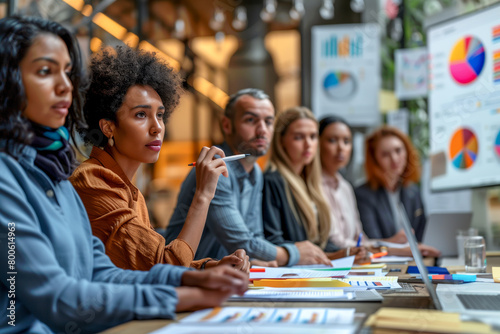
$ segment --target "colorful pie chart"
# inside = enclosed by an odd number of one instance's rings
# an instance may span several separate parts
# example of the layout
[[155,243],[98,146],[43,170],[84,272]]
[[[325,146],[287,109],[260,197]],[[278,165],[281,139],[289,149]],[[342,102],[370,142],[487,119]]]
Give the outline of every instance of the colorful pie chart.
[[323,88],[327,96],[334,100],[342,100],[349,99],[355,93],[356,89],[356,81],[352,74],[345,72],[336,71],[328,73],[324,80],[323,84]]
[[484,46],[478,38],[470,36],[463,37],[454,45],[449,58],[449,67],[451,75],[456,82],[460,84],[468,84],[473,82],[480,75],[485,63],[485,53]]
[[499,132],[496,137],[495,140],[494,146],[496,154],[500,157],[500,132]]
[[477,158],[478,150],[478,141],[476,135],[470,130],[466,128],[461,128],[454,133],[451,139],[449,150],[449,155],[453,165],[459,169],[468,169],[472,167],[475,162]]

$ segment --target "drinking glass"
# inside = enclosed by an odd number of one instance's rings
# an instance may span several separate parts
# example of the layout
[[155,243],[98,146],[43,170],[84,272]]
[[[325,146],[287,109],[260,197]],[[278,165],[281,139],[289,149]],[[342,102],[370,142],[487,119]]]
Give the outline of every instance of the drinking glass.
[[481,236],[471,236],[466,239],[464,246],[465,262],[465,266],[466,272],[477,273],[482,273],[486,272],[486,250],[484,238]]
[[470,228],[467,230],[459,230],[458,229],[456,238],[458,255],[458,260],[462,263],[464,263],[464,248],[465,240],[470,236],[477,236],[478,231],[474,228]]

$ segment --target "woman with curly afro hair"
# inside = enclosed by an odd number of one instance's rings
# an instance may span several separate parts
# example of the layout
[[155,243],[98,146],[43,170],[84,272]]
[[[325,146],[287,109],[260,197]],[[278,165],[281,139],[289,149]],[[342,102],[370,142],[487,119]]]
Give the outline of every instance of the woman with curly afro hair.
[[90,158],[77,168],[70,179],[86,207],[94,234],[105,243],[106,253],[117,266],[125,269],[148,270],[159,263],[189,266],[200,269],[226,264],[231,265],[245,272],[249,271],[249,261],[244,250],[239,250],[219,261],[207,258],[193,261],[203,230],[210,202],[214,195],[218,179],[221,174],[227,177],[227,169],[224,160],[214,159],[214,155],[224,156],[224,152],[216,147],[202,149],[196,164],[197,184],[193,201],[190,206],[184,227],[177,239],[166,245],[163,237],[153,229],[150,223],[144,197],[131,181],[142,163],[155,163],[158,159],[165,131],[165,122],[177,105],[180,97],[180,80],[177,74],[153,53],[135,50],[123,45],[113,50],[104,50],[92,57],[90,67],[92,78],[83,109],[88,128],[79,130],[86,144],[93,145]]

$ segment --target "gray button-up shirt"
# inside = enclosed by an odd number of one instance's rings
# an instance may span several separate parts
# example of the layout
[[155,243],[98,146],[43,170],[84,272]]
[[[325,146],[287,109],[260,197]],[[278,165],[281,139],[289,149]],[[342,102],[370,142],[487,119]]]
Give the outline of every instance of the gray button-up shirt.
[[[263,234],[262,213],[262,200],[263,178],[259,165],[255,164],[253,170],[248,174],[239,161],[227,162],[229,177],[219,176],[216,193],[210,205],[204,230],[195,258],[198,259],[206,257],[221,258],[240,248],[244,249],[250,257],[266,261],[275,260],[277,253],[276,246],[265,239]],[[196,176],[194,167],[183,183],[178,198],[177,206],[171,219],[166,234],[167,243],[176,238],[181,231],[196,190]],[[289,254],[299,254],[295,244],[289,244],[279,245],[286,248]],[[228,157],[233,154],[226,142],[220,146]],[[288,265],[296,264],[299,259],[295,256],[291,256]]]

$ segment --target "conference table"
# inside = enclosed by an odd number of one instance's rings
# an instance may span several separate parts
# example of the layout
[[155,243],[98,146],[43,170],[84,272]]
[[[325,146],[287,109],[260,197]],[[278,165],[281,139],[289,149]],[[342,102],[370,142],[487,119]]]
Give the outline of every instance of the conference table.
[[[355,321],[359,326],[360,330],[363,330],[362,325],[368,317],[382,307],[408,308],[419,309],[435,309],[432,301],[424,285],[420,283],[411,283],[417,292],[409,293],[383,293],[384,299],[382,302],[351,302],[347,301],[327,302],[254,302],[232,301],[225,302],[223,306],[265,307],[309,307],[332,308],[354,308],[356,313]],[[177,313],[177,320],[143,320],[131,321],[104,331],[102,334],[145,334],[174,323],[192,313],[190,312]],[[406,271],[407,265],[399,265],[396,264],[387,266],[388,275],[394,275],[402,279],[406,278]],[[488,256],[488,265],[487,272],[491,273],[491,266],[500,266],[500,253],[496,252],[492,256]],[[464,266],[453,266],[453,268],[449,268],[450,272],[464,271]],[[426,265],[432,265],[434,261],[433,257],[432,259],[425,259]],[[392,269],[399,270],[401,271],[389,271]]]
[[[432,302],[423,284],[411,284],[416,290],[416,293],[387,294],[382,302],[378,301],[374,302],[351,302],[347,301],[327,302],[259,302],[229,301],[224,303],[223,306],[265,307],[309,307],[332,308],[354,308],[356,312],[355,322],[361,325],[368,316],[376,312],[379,308],[384,307],[424,308],[433,308]],[[177,320],[142,320],[132,321],[115,327],[101,333],[103,334],[145,334],[173,323],[191,314],[191,312],[183,312],[177,314]],[[404,275],[407,266],[403,264],[401,272],[390,273],[387,275]],[[390,265],[389,267],[399,269],[399,265]]]

